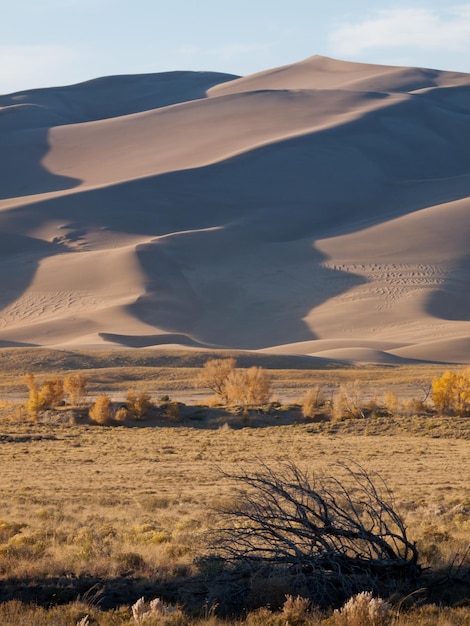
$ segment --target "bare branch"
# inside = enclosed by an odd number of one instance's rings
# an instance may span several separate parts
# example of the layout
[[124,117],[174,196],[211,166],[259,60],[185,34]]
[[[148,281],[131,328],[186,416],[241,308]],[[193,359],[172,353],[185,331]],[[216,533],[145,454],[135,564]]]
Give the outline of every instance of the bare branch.
[[307,473],[294,464],[287,464],[275,471],[267,465],[261,465],[260,470],[254,473],[243,471],[236,475],[224,474],[239,484],[240,506],[220,511],[227,523],[218,536],[214,546],[221,557],[234,565],[244,563],[253,571],[263,568],[285,568],[293,574],[302,574],[303,585],[308,584],[318,592],[320,586],[325,599],[333,588],[345,594],[375,588],[386,581],[409,581],[418,577],[420,571],[416,546],[408,539],[404,523],[394,508],[391,493],[380,477],[371,475],[358,464],[340,464],[339,469],[345,475],[344,479]]

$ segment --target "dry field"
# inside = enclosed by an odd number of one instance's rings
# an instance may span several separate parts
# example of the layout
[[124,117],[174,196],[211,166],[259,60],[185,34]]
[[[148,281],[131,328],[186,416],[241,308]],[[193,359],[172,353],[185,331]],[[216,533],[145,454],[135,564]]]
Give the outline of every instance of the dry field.
[[73,352],[63,350],[2,348],[0,352],[0,391],[3,399],[21,401],[27,395],[23,377],[26,372],[31,372],[41,378],[80,372],[90,377],[90,396],[109,391],[115,399],[120,399],[131,385],[144,387],[155,397],[169,393],[176,399],[189,402],[203,401],[209,395],[208,391],[194,386],[195,375],[208,358],[236,357],[238,367],[260,366],[269,370],[273,380],[273,397],[283,402],[298,400],[309,386],[319,384],[328,392],[333,392],[341,383],[358,380],[364,387],[364,393],[369,398],[380,397],[387,391],[393,391],[403,398],[420,397],[428,388],[433,378],[440,375],[447,366],[430,364],[404,365],[400,366],[374,365],[353,366],[337,362],[300,356],[279,356],[261,353],[200,351],[196,350],[142,350]]
[[[219,522],[213,509],[236,498],[236,485],[219,471],[255,470],[261,462],[282,470],[283,463],[294,462],[304,468],[342,476],[337,462],[355,462],[384,478],[393,493],[396,509],[404,516],[412,538],[418,542],[423,566],[445,578],[452,565],[464,560],[459,576],[469,567],[468,549],[470,532],[470,419],[416,416],[333,422],[288,421],[275,416],[239,415],[215,409],[198,409],[173,422],[140,422],[135,426],[112,427],[73,423],[65,412],[44,416],[35,424],[13,397],[1,408],[0,435],[1,499],[0,536],[0,624],[75,624],[88,614],[91,624],[133,624],[130,605],[143,595],[148,599],[161,595],[169,602],[184,603],[190,579],[198,573],[194,560],[205,552],[208,532]],[[194,374],[208,356],[203,353],[172,353],[130,352],[108,355],[2,350],[2,393],[28,396],[20,378],[28,370],[39,376],[87,370],[94,394],[106,390],[116,395],[133,385],[143,385],[156,397],[169,392],[176,401],[193,393]],[[302,361],[259,356],[255,362],[273,370],[277,394],[299,398],[312,383],[336,387],[342,379],[369,381],[374,393],[402,389],[414,396],[445,368],[433,366],[409,368],[354,368],[292,369]],[[470,624],[468,586],[443,584],[434,591],[435,601],[454,606],[448,609],[425,606],[404,611],[394,624]],[[286,624],[286,613],[274,616],[252,613],[247,619],[250,624]],[[288,623],[335,623],[334,616],[309,614],[289,618]],[[158,623],[187,624],[189,619],[179,614],[159,618]],[[207,620],[218,621],[208,608]]]

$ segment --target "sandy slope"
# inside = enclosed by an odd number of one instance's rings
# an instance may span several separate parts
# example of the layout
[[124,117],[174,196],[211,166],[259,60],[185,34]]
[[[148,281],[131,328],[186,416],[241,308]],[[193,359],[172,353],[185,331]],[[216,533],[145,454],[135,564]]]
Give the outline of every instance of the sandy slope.
[[421,69],[354,64],[314,56],[302,62],[242,78],[222,74],[189,72],[108,78],[63,88],[29,91],[0,97],[0,243],[0,343],[67,347],[177,344],[265,350],[349,360],[397,363],[404,359],[470,362],[470,148],[470,75]]

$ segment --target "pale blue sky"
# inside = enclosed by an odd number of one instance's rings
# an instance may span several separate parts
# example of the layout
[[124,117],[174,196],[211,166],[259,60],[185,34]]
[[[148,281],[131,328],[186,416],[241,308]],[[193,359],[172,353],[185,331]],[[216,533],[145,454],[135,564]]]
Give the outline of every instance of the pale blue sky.
[[1,8],[0,35],[0,94],[31,88],[69,84],[107,75],[158,72],[172,70],[212,70],[244,75],[301,60],[315,54],[346,60],[397,65],[418,66],[470,72],[470,2],[449,1],[446,5],[439,0],[188,0],[6,0]]

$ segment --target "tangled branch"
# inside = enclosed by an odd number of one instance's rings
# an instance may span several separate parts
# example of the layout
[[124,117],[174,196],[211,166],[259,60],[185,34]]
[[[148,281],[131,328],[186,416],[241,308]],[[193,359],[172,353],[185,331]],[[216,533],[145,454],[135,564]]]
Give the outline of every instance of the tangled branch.
[[416,547],[408,538],[404,522],[394,508],[391,493],[379,477],[371,475],[359,465],[340,465],[346,476],[344,480],[329,476],[320,476],[305,472],[294,464],[286,464],[276,471],[265,465],[256,473],[243,472],[237,475],[226,475],[239,484],[240,506],[220,511],[227,521],[215,544],[218,553],[226,562],[248,566],[252,572],[264,567],[268,571],[282,567],[288,573],[302,577],[303,584],[321,591],[330,601],[331,589],[340,589],[347,595],[365,589],[377,589],[385,581],[411,581],[419,575],[418,555]]

